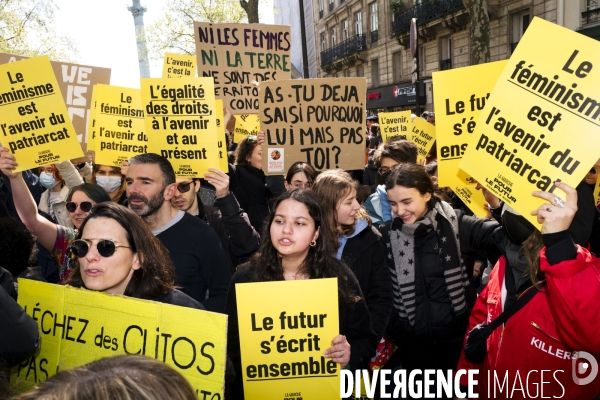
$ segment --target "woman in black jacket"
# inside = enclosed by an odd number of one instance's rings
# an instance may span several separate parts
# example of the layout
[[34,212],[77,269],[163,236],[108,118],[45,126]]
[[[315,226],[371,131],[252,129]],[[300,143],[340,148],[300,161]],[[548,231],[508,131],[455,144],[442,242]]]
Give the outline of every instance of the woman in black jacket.
[[361,207],[356,198],[356,185],[349,174],[341,170],[329,170],[320,174],[314,183],[313,190],[319,199],[324,212],[326,222],[325,226],[331,231],[335,240],[336,258],[340,259],[346,263],[355,274],[359,283],[372,319],[374,330],[378,338],[382,338],[389,321],[392,310],[393,298],[391,277],[386,261],[386,255],[379,231],[373,227],[367,214]]
[[463,254],[479,249],[485,250],[489,259],[496,260],[505,237],[498,222],[470,217],[454,209],[447,203],[435,197],[433,182],[422,165],[401,164],[386,181],[386,191],[395,218],[380,227],[388,255],[387,260],[392,277],[394,296],[394,309],[389,332],[399,348],[398,358],[409,374],[412,369],[455,369],[459,358],[470,312],[464,290],[468,286]]

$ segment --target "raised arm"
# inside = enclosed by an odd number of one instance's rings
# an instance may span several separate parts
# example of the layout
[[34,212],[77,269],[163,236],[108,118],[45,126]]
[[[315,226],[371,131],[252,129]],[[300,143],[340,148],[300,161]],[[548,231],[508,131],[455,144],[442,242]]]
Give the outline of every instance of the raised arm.
[[18,165],[14,156],[8,152],[8,148],[0,147],[0,169],[7,178],[10,179],[14,204],[21,220],[28,230],[36,236],[39,243],[50,252],[52,252],[55,244],[57,233],[57,226],[38,214],[37,206],[23,178],[21,173],[14,173],[13,171]]

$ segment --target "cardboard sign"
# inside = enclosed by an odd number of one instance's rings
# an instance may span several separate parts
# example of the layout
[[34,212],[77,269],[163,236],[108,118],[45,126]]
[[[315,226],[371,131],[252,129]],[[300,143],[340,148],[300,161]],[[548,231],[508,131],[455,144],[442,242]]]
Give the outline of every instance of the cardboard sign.
[[425,161],[426,157],[434,143],[436,139],[436,126],[420,118],[416,117],[412,122],[410,140],[417,145],[418,150],[417,159],[417,163],[421,164]]
[[[110,84],[111,69],[99,67],[51,61],[52,68],[56,77],[62,95],[79,141],[84,147],[87,142],[87,130],[92,93],[92,87],[96,84]],[[8,54],[0,53],[0,64],[8,63],[26,59],[26,57]]]
[[144,113],[141,102],[141,93],[139,89],[128,88],[105,85],[96,85],[94,89],[95,104],[94,117],[94,144],[96,152],[95,159],[96,164],[121,167],[121,162],[126,161],[139,154],[148,153],[148,138],[144,131]]
[[263,170],[266,175],[283,174],[294,162],[302,161],[311,165],[317,170],[340,168],[345,170],[364,169],[365,129],[365,114],[366,82],[364,78],[335,78],[333,79],[312,79],[266,82],[261,85],[260,110],[261,128],[265,133],[265,141],[263,145]]
[[43,56],[0,65],[0,143],[14,154],[19,164],[15,172],[84,156],[71,122],[48,58]]
[[392,138],[400,136],[406,139],[411,137],[411,110],[406,111],[402,111],[385,113],[379,113],[378,118],[383,142],[385,142]]
[[37,321],[41,336],[41,349],[32,357],[11,370],[11,387],[18,392],[23,392],[60,371],[77,367],[104,357],[125,354],[141,354],[165,362],[186,377],[194,389],[212,393],[208,397],[218,393],[223,399],[226,349],[227,315],[120,296],[112,296],[107,294],[24,279],[19,279],[19,303],[31,317]]
[[537,219],[529,213],[547,201],[531,196],[531,191],[538,190],[553,193],[564,198],[564,193],[554,187],[553,182],[560,180],[575,188],[597,159],[600,146],[600,95],[597,89],[600,85],[600,68],[593,69],[592,61],[596,61],[600,50],[600,43],[592,39],[539,18],[534,18],[500,77],[477,123],[477,129],[471,140],[459,167],[486,186],[489,190],[539,227]]
[[323,356],[324,350],[330,347],[331,340],[339,334],[339,320],[337,279],[323,279],[237,284],[235,288],[236,292],[242,363],[242,369],[245,400],[279,400],[290,397],[308,399],[330,399],[339,398],[339,373],[338,364]]
[[211,168],[219,168],[219,150],[218,145],[219,137],[217,132],[213,78],[196,78],[162,79],[141,78],[142,103],[145,114],[145,130],[149,140],[148,151],[162,155],[170,161],[178,177],[201,178]]
[[192,55],[184,55],[172,53],[164,53],[164,61],[163,65],[162,78],[171,78],[192,77],[196,77],[196,57]]
[[438,180],[439,186],[448,186],[469,208],[475,215],[481,218],[486,217],[488,212],[484,207],[486,201],[481,191],[475,189],[476,183],[472,176],[461,170],[459,166],[471,136],[475,133],[479,116],[486,105],[491,92],[507,62],[507,60],[437,72],[433,72],[434,104],[436,111],[436,130],[438,173]]
[[260,128],[260,114],[243,114],[236,116],[234,132],[234,142],[239,143],[243,139],[248,136],[256,136]]
[[219,156],[219,169],[223,172],[227,173],[229,169],[227,146],[227,142],[225,128],[224,113],[223,100],[215,100],[216,118],[216,123],[219,141],[218,140]]
[[214,77],[215,93],[217,99],[222,99],[233,115],[259,112],[259,89],[257,84],[264,81],[284,80],[291,79],[291,69],[292,65],[290,60],[291,36],[289,26],[256,24],[234,24],[226,23],[216,24],[205,22],[194,22],[198,76]]

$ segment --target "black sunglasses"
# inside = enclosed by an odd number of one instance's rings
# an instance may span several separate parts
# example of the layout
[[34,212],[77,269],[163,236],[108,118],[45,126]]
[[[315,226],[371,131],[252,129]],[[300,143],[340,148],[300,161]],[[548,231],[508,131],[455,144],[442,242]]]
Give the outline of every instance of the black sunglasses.
[[[103,257],[111,257],[119,247],[130,248],[129,246],[120,245],[116,245],[115,242],[109,239],[100,239],[96,246],[99,254]],[[81,258],[85,256],[88,252],[90,250],[91,244],[88,240],[81,239],[77,239],[72,242],[69,248],[70,252],[76,257]]]
[[82,212],[89,212],[93,208],[93,204],[90,202],[85,201],[78,204],[79,203],[71,202],[67,202],[66,204],[66,208],[68,212],[73,213],[78,209],[78,205]]
[[592,174],[596,174],[597,173],[597,169],[596,167],[592,167],[590,170],[591,175]]
[[185,193],[189,191],[190,190],[190,186],[195,182],[191,181],[193,182],[184,182],[177,184],[177,190],[181,193]]

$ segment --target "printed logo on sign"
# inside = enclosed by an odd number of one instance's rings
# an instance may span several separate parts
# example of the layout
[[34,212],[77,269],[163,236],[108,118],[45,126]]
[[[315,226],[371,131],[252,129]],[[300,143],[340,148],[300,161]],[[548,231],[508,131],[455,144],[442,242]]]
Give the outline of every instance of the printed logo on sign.
[[284,172],[284,148],[268,148],[268,172]]
[[285,393],[285,395],[283,398],[283,400],[303,400],[303,398],[301,394],[301,392],[293,392],[291,393]]
[[598,363],[594,356],[584,351],[573,352],[572,359],[572,377],[574,382],[578,385],[586,385],[592,382],[598,374]]

